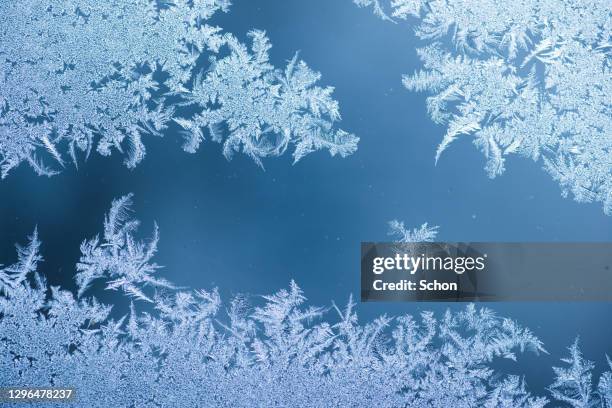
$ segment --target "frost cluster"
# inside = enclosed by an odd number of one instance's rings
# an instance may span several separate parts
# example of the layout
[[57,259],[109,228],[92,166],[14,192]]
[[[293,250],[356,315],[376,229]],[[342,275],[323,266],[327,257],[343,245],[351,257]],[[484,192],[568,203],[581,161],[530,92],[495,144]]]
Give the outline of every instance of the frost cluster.
[[601,202],[606,215],[612,214],[612,83],[612,7],[610,2],[595,0],[519,0],[515,1],[471,0],[353,0],[360,7],[371,7],[378,16],[390,21],[406,20],[414,24],[416,35],[427,43],[417,51],[425,69],[403,77],[405,87],[414,91],[428,91],[427,109],[434,122],[445,125],[447,130],[436,154],[436,163],[442,153],[454,140],[463,135],[470,136],[477,147],[486,157],[485,171],[492,179],[504,172],[508,155],[517,154],[541,162],[544,168],[560,185],[564,196],[571,193],[577,202]]
[[393,220],[389,222],[389,230],[388,235],[393,237],[395,242],[404,243],[433,242],[436,239],[439,226],[430,227],[427,223],[422,224],[421,227],[412,229],[406,228],[404,222],[397,220]]
[[[76,387],[76,406],[89,407],[370,407],[544,407],[548,399],[530,394],[522,377],[506,374],[494,368],[497,359],[515,360],[522,351],[544,352],[542,343],[528,330],[509,319],[498,317],[491,310],[470,305],[461,310],[437,316],[427,311],[418,316],[380,317],[368,323],[359,323],[352,298],[343,309],[334,304],[329,308],[308,306],[300,287],[292,281],[287,288],[252,302],[240,295],[224,306],[217,291],[179,289],[156,275],[159,266],[152,261],[159,240],[156,226],[151,239],[142,241],[137,236],[138,222],[130,216],[131,195],[115,200],[106,216],[102,236],[83,241],[76,269],[77,294],[47,284],[38,270],[41,243],[36,229],[25,247],[18,247],[18,263],[0,269],[0,386]],[[571,348],[566,368],[554,368],[557,379],[550,389],[552,397],[576,407],[611,406],[612,373],[603,374],[596,388],[591,383],[592,364],[582,358],[576,342]],[[89,286],[104,283],[109,290],[120,290],[133,299],[129,310],[114,310],[87,293]],[[424,226],[416,233],[432,234]]]
[[184,133],[184,150],[194,152],[206,137],[223,144],[223,151],[227,158],[241,150],[260,164],[262,158],[279,155],[293,145],[295,162],[314,150],[328,149],[332,155],[347,156],[356,150],[358,138],[333,126],[340,118],[338,103],[332,97],[333,88],[316,86],[320,76],[296,56],[281,70],[269,63],[270,42],[263,31],[249,31],[250,45],[242,44],[236,36],[208,23],[215,13],[228,11],[230,0],[69,0],[0,1],[0,176],[5,177],[13,169],[25,161],[40,175],[54,175],[70,161],[77,165],[79,153],[88,156],[93,149],[106,157],[114,150],[124,153],[127,167],[135,167],[145,156],[144,138],[162,135],[170,127]]

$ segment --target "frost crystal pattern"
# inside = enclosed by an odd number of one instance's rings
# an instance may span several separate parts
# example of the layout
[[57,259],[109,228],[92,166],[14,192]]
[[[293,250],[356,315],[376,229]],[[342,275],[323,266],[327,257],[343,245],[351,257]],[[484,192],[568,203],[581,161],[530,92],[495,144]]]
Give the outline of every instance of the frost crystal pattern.
[[389,230],[388,235],[394,237],[395,241],[402,243],[407,243],[430,242],[434,241],[437,236],[439,226],[430,227],[427,222],[423,224],[418,228],[410,229],[406,228],[404,222],[396,220],[389,221]]
[[87,156],[93,149],[105,156],[116,150],[125,155],[125,165],[135,167],[145,156],[144,138],[162,135],[168,126],[184,132],[186,152],[194,152],[206,137],[223,144],[223,152],[229,158],[235,151],[243,151],[261,164],[262,157],[280,155],[293,144],[295,162],[316,149],[328,149],[332,155],[346,156],[355,151],[358,138],[333,126],[340,118],[338,104],[332,97],[333,88],[316,86],[320,76],[295,56],[283,70],[269,64],[270,44],[264,32],[255,30],[248,33],[252,43],[247,46],[231,34],[207,22],[215,13],[228,11],[230,0],[124,0],[106,1],[84,0],[25,0],[0,2],[0,175],[4,177],[22,162],[28,163],[39,175],[54,175],[70,160],[76,165],[79,152]]
[[[37,271],[41,259],[39,235],[35,230],[26,246],[18,248],[18,263],[0,270],[0,387],[38,386],[76,387],[76,407],[346,407],[353,406],[408,407],[544,407],[548,399],[530,394],[522,377],[506,374],[493,368],[497,358],[515,360],[520,352],[544,352],[543,345],[530,331],[511,320],[496,316],[491,310],[470,305],[457,312],[448,311],[440,316],[424,311],[418,318],[408,315],[394,317],[382,316],[372,322],[360,324],[351,297],[345,307],[320,308],[307,305],[301,289],[294,283],[252,305],[245,296],[238,296],[224,306],[217,291],[179,289],[156,275],[158,266],[152,261],[159,235],[155,225],[152,239],[141,241],[137,236],[138,222],[130,217],[131,195],[115,200],[105,218],[102,236],[83,241],[81,258],[76,267],[77,294],[48,285]],[[603,373],[596,390],[591,386],[591,363],[583,359],[575,343],[570,349],[569,368],[555,368],[557,379],[550,389],[552,396],[575,407],[598,406],[610,403],[612,373]],[[87,294],[90,284],[104,281],[108,290],[119,290],[133,299],[129,310],[113,310]],[[435,232],[425,226],[411,232],[397,222],[396,227],[408,239],[432,238]]]
[[429,91],[432,95],[427,100],[427,109],[434,122],[447,125],[447,131],[436,153],[436,163],[442,153],[454,140],[468,134],[486,157],[486,171],[491,179],[503,173],[508,155],[517,154],[542,162],[544,169],[560,184],[564,197],[571,193],[577,202],[601,202],[606,215],[612,214],[612,12],[610,2],[594,0],[536,0],[514,1],[476,0],[353,0],[360,7],[372,7],[376,14],[389,21],[407,20],[414,24],[417,37],[429,43],[417,51],[425,69],[403,77],[403,85],[412,91]]

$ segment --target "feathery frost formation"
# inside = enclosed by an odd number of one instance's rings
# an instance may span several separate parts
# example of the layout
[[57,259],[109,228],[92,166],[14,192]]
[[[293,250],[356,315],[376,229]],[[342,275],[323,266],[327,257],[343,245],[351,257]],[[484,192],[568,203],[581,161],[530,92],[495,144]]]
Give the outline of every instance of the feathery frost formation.
[[[561,360],[570,367],[553,367],[555,375],[555,382],[548,388],[555,400],[562,401],[572,407],[612,407],[612,371],[606,371],[600,378],[598,386],[596,390],[593,389],[591,372],[595,365],[592,362],[584,359],[578,345],[578,338],[568,349],[571,355]],[[612,362],[609,357],[607,359],[608,367],[612,370]]]
[[504,173],[506,156],[516,154],[542,162],[544,168],[560,185],[564,197],[571,193],[577,202],[601,202],[606,215],[612,214],[612,49],[612,7],[610,2],[595,0],[536,0],[514,1],[478,0],[353,0],[360,7],[371,7],[378,16],[390,21],[407,20],[414,24],[417,37],[429,43],[417,51],[425,69],[403,77],[404,87],[416,91],[427,91],[434,94],[427,99],[427,109],[434,122],[447,125],[447,131],[436,153],[436,162],[444,150],[458,137],[468,134],[487,159],[485,171],[492,178]]
[[279,155],[293,144],[295,162],[316,149],[328,149],[332,155],[346,156],[355,151],[359,138],[333,127],[340,117],[338,104],[332,97],[333,88],[316,86],[320,76],[295,56],[284,69],[276,68],[269,63],[270,42],[263,31],[249,31],[250,45],[243,44],[233,35],[207,22],[215,13],[228,11],[230,0],[118,0],[109,2],[90,0],[25,0],[0,2],[0,177],[6,177],[11,170],[25,161],[40,175],[54,175],[70,160],[77,165],[79,152],[88,157],[92,149],[107,157],[115,149],[125,155],[125,164],[132,169],[145,155],[144,137],[163,135],[168,126],[184,132],[184,150],[194,152],[206,137],[223,144],[223,152],[228,159],[237,150],[246,153],[261,165],[261,158]]
[[[152,261],[158,239],[157,226],[151,239],[143,242],[136,237],[138,222],[129,216],[131,195],[115,200],[104,221],[103,235],[83,242],[76,277],[78,295],[49,285],[37,271],[41,243],[36,230],[25,247],[18,247],[18,263],[0,270],[0,387],[13,386],[76,387],[76,406],[91,407],[333,407],[364,406],[397,407],[413,406],[494,407],[543,407],[548,399],[530,395],[522,378],[497,372],[492,366],[497,358],[516,360],[518,352],[544,352],[541,342],[527,329],[486,309],[470,305],[458,312],[448,312],[438,317],[426,311],[418,318],[407,315],[394,318],[384,316],[365,324],[359,324],[352,298],[344,309],[307,306],[303,293],[295,283],[250,305],[245,297],[239,295],[224,307],[217,291],[179,289],[155,275],[159,267]],[[597,390],[591,384],[591,363],[582,359],[576,342],[570,349],[569,368],[554,368],[558,379],[550,388],[553,397],[577,407],[611,404],[612,384],[610,371],[602,376]],[[107,289],[120,290],[134,299],[129,311],[115,311],[85,293],[94,280],[105,281]],[[426,226],[404,235],[406,239],[434,237]],[[325,319],[324,313],[336,315]],[[408,231],[398,223],[400,231]]]
[[422,224],[421,227],[412,229],[406,228],[404,223],[397,220],[393,220],[389,222],[389,230],[388,235],[394,237],[395,241],[402,243],[432,242],[436,239],[439,227],[437,226],[431,227],[426,223]]

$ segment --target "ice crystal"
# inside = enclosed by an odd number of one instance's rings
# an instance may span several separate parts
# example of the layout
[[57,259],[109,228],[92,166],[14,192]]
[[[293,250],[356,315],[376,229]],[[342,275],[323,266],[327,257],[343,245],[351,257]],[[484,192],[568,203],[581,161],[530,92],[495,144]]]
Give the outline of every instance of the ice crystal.
[[[332,304],[332,308],[310,307],[297,283],[253,303],[239,295],[224,308],[217,291],[179,289],[154,274],[159,267],[152,261],[158,240],[157,227],[151,240],[143,242],[136,237],[138,222],[130,216],[131,194],[114,201],[104,220],[102,239],[94,238],[83,242],[76,277],[79,295],[48,285],[37,271],[40,244],[36,230],[25,247],[18,247],[18,263],[0,270],[0,386],[37,386],[76,387],[76,405],[87,407],[230,407],[281,406],[326,407],[366,406],[397,407],[409,406],[464,407],[543,407],[548,399],[530,394],[522,378],[493,369],[495,359],[516,359],[521,351],[544,352],[543,344],[528,330],[509,319],[498,317],[491,310],[470,305],[456,312],[449,311],[438,317],[430,312],[394,317],[382,316],[369,323],[359,323],[352,297],[344,309]],[[550,387],[553,397],[572,403],[610,403],[610,371],[602,375],[597,392],[591,390],[590,364],[584,361],[574,343],[568,369],[554,369],[558,380]],[[87,293],[92,280],[105,280],[108,289],[121,289],[136,302],[124,312],[103,304]],[[425,225],[411,232],[398,222],[394,226],[409,238],[433,238],[436,232]],[[144,293],[148,286],[156,293]]]
[[[498,317],[489,309],[468,305],[462,310],[437,316],[430,312],[394,317],[382,316],[366,324],[359,323],[352,297],[346,307],[309,307],[301,290],[293,280],[287,288],[253,302],[240,295],[224,306],[217,291],[179,289],[154,276],[158,267],[152,261],[159,235],[144,243],[136,237],[138,222],[129,215],[131,195],[115,200],[104,220],[102,239],[85,240],[77,270],[78,297],[58,287],[49,287],[38,272],[40,242],[36,230],[25,247],[18,247],[18,263],[0,270],[0,386],[76,387],[76,407],[267,407],[271,406],[330,407],[364,406],[543,407],[548,399],[530,394],[523,379],[494,369],[496,358],[515,360],[523,351],[543,352],[543,345],[533,333],[509,319]],[[595,398],[590,389],[590,365],[582,360],[575,344],[572,348],[571,369],[556,369],[558,380],[551,387],[554,396],[566,402]],[[127,311],[113,310],[87,293],[89,285],[95,278],[107,282],[107,289],[121,288],[134,302]],[[603,375],[594,401],[610,403],[610,372]],[[414,231],[433,238],[431,230],[425,226]],[[163,289],[151,294],[144,294],[147,287]]]
[[504,173],[508,155],[517,154],[542,162],[544,169],[560,184],[564,197],[571,193],[577,202],[601,202],[606,214],[612,214],[612,106],[609,96],[612,92],[612,9],[609,3],[595,0],[533,0],[506,2],[491,0],[464,1],[460,0],[389,0],[387,10],[378,0],[353,0],[359,6],[373,6],[376,14],[392,21],[407,20],[414,24],[417,37],[429,43],[417,51],[425,69],[404,77],[403,82],[407,89],[434,93],[426,100],[429,113],[436,123],[446,124],[447,131],[436,153],[436,163],[442,153],[454,140],[468,134],[486,157],[486,173],[492,178]]
[[141,288],[147,285],[157,287],[174,288],[171,283],[161,278],[152,275],[160,267],[156,264],[150,262],[157,250],[158,234],[158,228],[155,224],[153,236],[148,243],[137,241],[133,235],[139,224],[136,220],[129,219],[129,210],[131,203],[131,194],[113,201],[111,209],[104,222],[104,230],[103,239],[101,243],[98,237],[83,242],[80,249],[82,254],[79,262],[76,266],[77,271],[76,280],[79,288],[78,292],[79,296],[83,294],[94,280],[102,278],[112,279],[107,282],[107,289],[116,289],[120,288],[129,295],[139,299],[150,301]]
[[418,228],[410,229],[406,228],[404,223],[397,220],[393,220],[389,222],[389,230],[388,235],[393,236],[396,241],[402,243],[430,242],[435,240],[439,226],[429,227],[427,222],[423,224]]
[[154,135],[161,136],[170,127],[183,128],[188,136],[184,148],[193,153],[207,133],[214,141],[224,141],[224,153],[229,157],[233,151],[243,151],[259,162],[264,157],[282,154],[289,145],[295,145],[294,160],[298,160],[313,150],[328,148],[331,154],[348,155],[356,149],[357,137],[333,127],[340,118],[337,102],[331,98],[333,88],[316,86],[320,76],[295,56],[283,71],[268,63],[270,44],[263,31],[251,31],[252,47],[246,47],[234,35],[208,23],[215,13],[228,11],[230,0],[193,0],[157,1],[149,0],[100,2],[91,0],[25,0],[0,2],[0,176],[4,176],[25,161],[40,175],[53,175],[67,164],[67,155],[76,165],[80,151],[87,156],[93,148],[103,155],[109,155],[115,149],[125,154],[125,165],[135,167],[145,156],[144,138]]
[[[578,339],[568,348],[570,356],[561,360],[570,367],[554,367],[555,381],[549,388],[552,395],[556,400],[562,401],[576,408],[601,407],[608,407],[612,406],[612,371],[605,372],[601,377],[597,390],[593,389],[591,373],[594,367],[593,362],[584,359],[579,348]],[[612,363],[608,357],[608,364],[612,370]]]
[[43,260],[39,254],[40,242],[38,238],[38,233],[36,228],[33,233],[29,238],[29,243],[26,247],[16,246],[18,255],[18,262],[15,264],[5,268],[0,269],[0,291],[7,291],[19,285],[26,280],[27,276],[35,272],[36,272],[38,263]]

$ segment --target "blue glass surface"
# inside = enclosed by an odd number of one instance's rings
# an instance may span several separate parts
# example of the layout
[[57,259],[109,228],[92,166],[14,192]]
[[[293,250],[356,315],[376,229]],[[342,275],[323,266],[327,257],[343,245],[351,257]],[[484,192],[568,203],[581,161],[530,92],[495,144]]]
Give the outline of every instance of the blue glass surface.
[[[220,153],[221,146],[208,141],[196,154],[186,155],[180,147],[180,135],[168,134],[162,139],[149,139],[146,159],[134,170],[125,169],[119,157],[103,158],[95,154],[77,170],[70,168],[50,179],[36,176],[23,165],[0,184],[0,260],[6,264],[14,259],[13,242],[21,242],[38,224],[45,261],[41,269],[52,283],[74,288],[72,279],[80,242],[97,234],[112,198],[134,191],[135,210],[146,234],[156,219],[161,231],[158,262],[165,266],[161,273],[176,284],[197,288],[218,286],[226,299],[235,293],[267,294],[296,280],[314,304],[340,303],[359,291],[359,242],[386,239],[386,222],[397,217],[413,227],[425,222],[440,226],[439,239],[450,241],[611,241],[612,219],[604,215],[599,204],[581,204],[561,198],[558,185],[534,163],[524,159],[510,159],[505,175],[490,181],[483,170],[484,160],[467,138],[458,141],[434,167],[435,150],[445,130],[433,124],[426,113],[425,95],[408,92],[401,86],[401,75],[419,68],[415,47],[419,45],[408,24],[394,25],[376,18],[347,1],[254,1],[236,1],[230,14],[217,16],[212,20],[245,40],[249,28],[264,28],[273,42],[272,61],[280,66],[297,52],[314,69],[323,73],[323,85],[333,85],[343,115],[342,127],[362,138],[357,153],[345,159],[331,158],[325,151],[312,154],[294,166],[289,156],[267,160],[263,172],[248,157],[238,156],[228,163]],[[496,303],[488,306],[532,329],[544,342],[550,356],[522,356],[515,371],[524,373],[533,391],[551,382],[553,366],[578,334],[586,358],[597,361],[597,371],[604,369],[604,353],[612,354],[612,303]],[[450,304],[360,304],[359,315],[366,320],[383,313],[393,315],[458,306]]]

